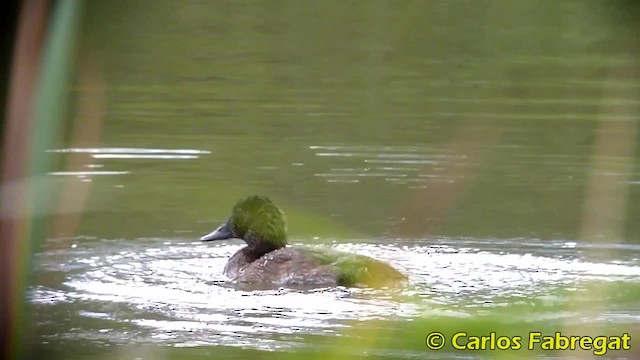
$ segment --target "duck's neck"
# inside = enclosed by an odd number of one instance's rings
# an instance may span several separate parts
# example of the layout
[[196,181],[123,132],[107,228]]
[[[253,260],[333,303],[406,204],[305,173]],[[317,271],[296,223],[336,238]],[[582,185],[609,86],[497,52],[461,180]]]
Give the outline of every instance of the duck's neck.
[[265,254],[283,247],[284,246],[277,246],[272,244],[271,242],[265,241],[254,234],[248,231],[242,239],[247,243],[246,253],[255,259],[257,259],[261,257]]

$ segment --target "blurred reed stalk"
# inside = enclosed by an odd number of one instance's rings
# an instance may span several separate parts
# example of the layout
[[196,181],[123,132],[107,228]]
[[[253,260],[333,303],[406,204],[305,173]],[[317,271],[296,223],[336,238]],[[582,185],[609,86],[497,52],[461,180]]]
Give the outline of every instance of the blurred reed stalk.
[[[640,111],[636,103],[629,102],[610,106],[601,105],[597,123],[594,129],[594,142],[592,148],[591,163],[587,181],[579,239],[588,241],[593,244],[623,243],[626,237],[625,232],[628,192],[634,164],[634,151],[637,144],[637,121],[617,121],[609,119],[620,115],[636,116]],[[625,87],[613,89],[611,85],[629,77],[631,71],[634,79],[638,78],[637,70],[613,65],[608,68],[608,80],[603,87],[602,99],[622,98],[627,99],[639,99],[638,87]],[[606,299],[611,287],[607,284],[591,285],[590,293],[602,295],[593,297],[601,299],[599,303],[594,303],[573,309],[585,316],[595,318],[607,309]],[[605,330],[592,325],[587,324],[579,328],[568,326],[565,333],[603,335]],[[618,257],[617,251],[610,248],[603,249],[596,247],[592,251],[593,257],[604,256],[609,259]],[[591,358],[591,354],[579,353],[584,358]]]
[[24,0],[21,5],[17,26],[9,83],[5,119],[5,133],[2,164],[2,196],[0,225],[0,354],[12,354],[17,357],[17,340],[25,285],[24,268],[24,257],[27,253],[24,249],[27,237],[27,224],[30,220],[26,201],[27,195],[26,180],[28,176],[29,136],[33,126],[33,102],[37,80],[37,75],[47,21],[49,2],[41,0]]
[[[47,216],[51,214],[49,181],[46,174],[51,169],[51,155],[45,151],[55,145],[63,126],[74,59],[82,2],[73,0],[60,0],[53,4],[51,21],[47,22],[49,2],[42,0],[24,0],[19,17],[17,36],[11,74],[7,110],[7,124],[3,163],[1,248],[0,253],[0,277],[3,290],[0,294],[0,327],[3,332],[0,353],[11,359],[25,358],[26,349],[22,345],[25,327],[29,323],[25,308],[26,287],[32,272],[31,257],[45,237],[44,224]],[[46,27],[46,39],[42,47]]]
[[[78,95],[76,101],[76,106],[71,139],[68,146],[74,148],[95,147],[99,144],[102,132],[102,117],[105,105],[105,89],[100,58],[94,53],[89,52],[80,56],[78,71]],[[91,188],[91,182],[72,177],[65,177],[57,199],[57,205],[49,233],[49,237],[71,236],[75,235]],[[82,171],[87,169],[89,164],[93,161],[91,154],[84,152],[72,152],[68,155],[64,168],[68,171]],[[60,241],[57,245],[65,247],[68,241]]]
[[468,185],[479,169],[491,160],[490,151],[498,140],[498,128],[493,120],[475,119],[466,121],[457,127],[457,131],[451,140],[445,144],[443,153],[450,154],[456,160],[442,164],[442,173],[451,177],[451,181],[442,181],[430,183],[429,187],[417,190],[411,194],[411,200],[400,209],[400,217],[406,220],[397,224],[394,233],[404,236],[423,236],[430,233],[447,221],[453,210],[460,195]]
[[[609,120],[610,117],[623,115],[631,117],[639,113],[640,108],[634,103],[622,103],[614,106],[602,106],[594,133],[594,141],[591,158],[591,164],[587,182],[580,233],[580,239],[596,242],[608,242],[613,243],[625,241],[626,204],[629,185],[634,164],[634,152],[637,140],[637,121],[617,121]],[[610,86],[604,85],[602,99],[614,98],[637,99],[639,94],[636,88],[625,87],[621,93],[620,89],[613,90]],[[628,77],[629,68],[612,67],[609,70],[612,83]]]

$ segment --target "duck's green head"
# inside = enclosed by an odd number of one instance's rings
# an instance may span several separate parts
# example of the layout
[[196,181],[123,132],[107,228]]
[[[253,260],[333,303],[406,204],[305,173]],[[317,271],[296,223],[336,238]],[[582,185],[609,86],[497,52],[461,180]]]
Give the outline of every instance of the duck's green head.
[[199,238],[203,241],[223,240],[233,238],[244,239],[251,247],[256,241],[262,245],[275,249],[283,247],[287,244],[286,239],[286,226],[284,214],[270,199],[264,196],[253,195],[239,201],[233,207],[231,215],[227,221],[212,232]]

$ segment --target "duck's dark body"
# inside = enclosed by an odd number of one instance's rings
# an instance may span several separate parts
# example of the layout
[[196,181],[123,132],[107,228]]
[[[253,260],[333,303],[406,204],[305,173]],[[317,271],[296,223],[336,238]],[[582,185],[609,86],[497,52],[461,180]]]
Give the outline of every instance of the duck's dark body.
[[287,247],[274,250],[258,257],[253,254],[250,247],[244,247],[231,257],[224,270],[225,275],[239,283],[256,284],[265,284],[285,286],[304,286],[321,287],[344,286],[396,286],[404,283],[407,277],[386,263],[364,256],[339,252],[327,249],[311,248],[297,248]]
[[248,247],[244,247],[231,257],[224,269],[224,274],[231,279],[241,283],[298,286],[308,285],[328,287],[339,285],[337,277],[331,266],[327,264],[323,264],[317,259],[296,249],[289,247],[277,249],[267,253],[256,259]]

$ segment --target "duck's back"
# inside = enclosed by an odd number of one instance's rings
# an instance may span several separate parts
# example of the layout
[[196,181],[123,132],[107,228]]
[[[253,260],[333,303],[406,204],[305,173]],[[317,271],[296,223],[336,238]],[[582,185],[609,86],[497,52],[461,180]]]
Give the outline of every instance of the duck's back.
[[232,278],[241,283],[264,284],[269,283],[278,285],[293,286],[324,286],[328,287],[340,285],[345,286],[391,286],[400,284],[407,278],[388,264],[365,256],[345,253],[327,249],[313,248],[295,248],[287,247],[272,251],[251,262],[245,262],[239,271],[225,271]]
[[311,285],[316,286],[337,286],[337,279],[336,275],[330,266],[322,264],[319,260],[297,249],[288,247],[272,251],[264,255],[258,259],[245,266],[243,270],[237,276],[235,280],[239,282],[258,284],[261,283],[268,283],[280,285],[299,286]]

